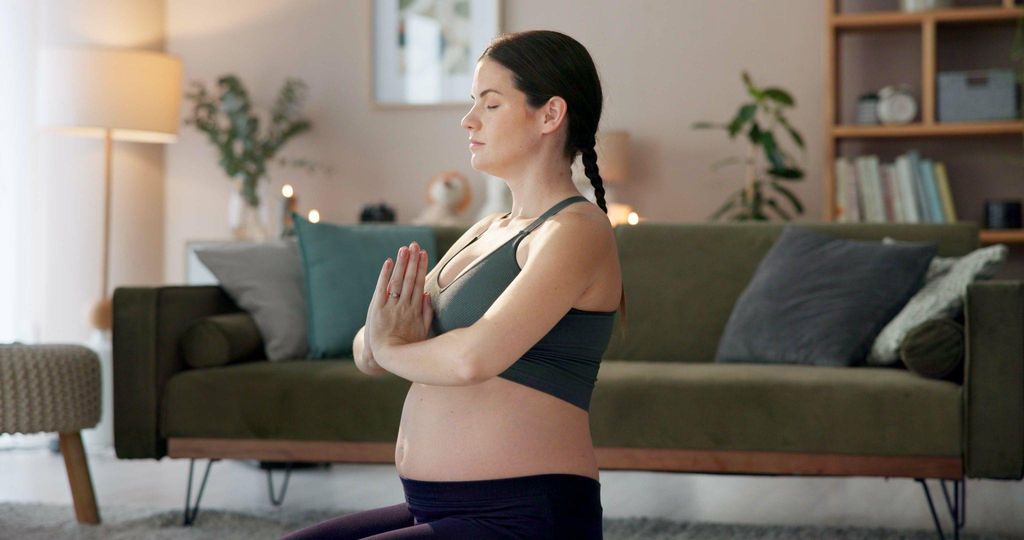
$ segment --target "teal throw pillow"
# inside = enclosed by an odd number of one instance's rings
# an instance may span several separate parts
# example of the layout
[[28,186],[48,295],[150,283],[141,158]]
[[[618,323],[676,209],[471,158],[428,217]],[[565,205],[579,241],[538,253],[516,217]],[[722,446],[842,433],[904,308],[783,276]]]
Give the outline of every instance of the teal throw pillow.
[[359,329],[365,324],[366,316],[383,263],[389,256],[394,260],[400,247],[415,240],[428,254],[428,271],[437,261],[435,233],[432,226],[371,223],[344,225],[325,223],[312,223],[298,214],[292,213],[293,221],[299,241],[301,260],[304,274],[308,316],[309,358],[352,357],[352,342]]

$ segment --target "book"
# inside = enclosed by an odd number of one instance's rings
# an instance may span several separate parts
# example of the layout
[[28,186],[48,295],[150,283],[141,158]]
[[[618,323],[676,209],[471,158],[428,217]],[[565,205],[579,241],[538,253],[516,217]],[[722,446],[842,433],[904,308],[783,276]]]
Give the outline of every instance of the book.
[[945,166],[943,162],[935,162],[934,167],[934,174],[938,183],[939,189],[945,212],[949,223],[956,223],[957,219],[956,212]]
[[909,160],[910,166],[910,174],[913,179],[913,183],[915,187],[915,199],[918,215],[921,223],[933,223],[937,222],[931,215],[928,202],[928,196],[924,180],[920,172],[920,153],[916,150],[911,150],[905,154]]
[[895,172],[893,164],[879,164],[879,171],[884,192],[887,212],[887,221],[894,223],[901,223],[905,222],[902,212],[898,186],[896,184]]
[[910,162],[908,157],[904,155],[897,157],[895,164],[898,183],[900,186],[902,195],[901,199],[903,204],[903,213],[907,223],[919,223],[922,221],[918,210],[917,197],[918,199],[914,176],[911,171]]
[[948,222],[943,209],[937,183],[933,173],[934,169],[933,164],[934,162],[930,159],[924,158],[920,160],[921,172],[924,179],[928,194],[929,211],[936,223],[946,223]]

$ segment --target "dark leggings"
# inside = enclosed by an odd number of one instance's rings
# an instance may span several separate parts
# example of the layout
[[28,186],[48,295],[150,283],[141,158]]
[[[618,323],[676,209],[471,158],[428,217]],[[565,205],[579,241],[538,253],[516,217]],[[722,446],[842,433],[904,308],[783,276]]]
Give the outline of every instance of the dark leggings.
[[445,482],[415,480],[400,476],[405,494],[406,502],[386,507],[343,515],[288,534],[281,540],[350,539],[390,540],[427,538],[444,539],[601,539],[603,508],[600,502],[600,483],[590,477],[572,474],[543,474],[499,479]]

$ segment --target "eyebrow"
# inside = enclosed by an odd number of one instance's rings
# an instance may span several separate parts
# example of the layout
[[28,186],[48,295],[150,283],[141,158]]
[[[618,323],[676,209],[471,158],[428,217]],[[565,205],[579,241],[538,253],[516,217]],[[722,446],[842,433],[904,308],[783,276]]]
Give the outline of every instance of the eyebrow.
[[[480,97],[482,97],[488,93],[492,92],[497,94],[502,95],[500,92],[494,89],[488,89],[486,90],[485,90],[480,93]],[[469,98],[474,99],[473,95],[471,93]]]

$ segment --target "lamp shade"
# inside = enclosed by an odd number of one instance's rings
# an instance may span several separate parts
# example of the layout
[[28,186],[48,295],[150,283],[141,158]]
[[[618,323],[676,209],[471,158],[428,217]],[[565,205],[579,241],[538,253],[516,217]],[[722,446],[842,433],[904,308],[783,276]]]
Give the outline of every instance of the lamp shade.
[[603,180],[610,183],[622,183],[628,178],[629,170],[629,134],[625,131],[610,131],[606,132],[598,132],[596,139],[596,150],[598,158],[598,166],[600,174]]
[[181,96],[182,64],[178,57],[150,51],[105,48],[54,48],[41,50],[39,59],[37,121],[40,127],[91,137],[103,137],[106,129],[110,129],[114,140],[167,143],[177,140]]

